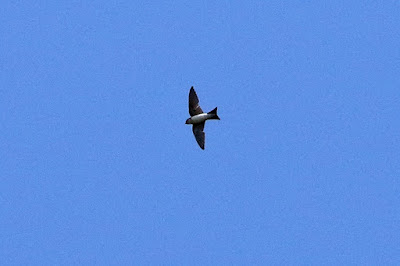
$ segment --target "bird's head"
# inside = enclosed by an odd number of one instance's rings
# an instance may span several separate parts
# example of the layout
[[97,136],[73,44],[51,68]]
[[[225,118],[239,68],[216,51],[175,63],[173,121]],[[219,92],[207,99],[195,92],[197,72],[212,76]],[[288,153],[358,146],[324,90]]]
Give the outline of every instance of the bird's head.
[[191,118],[188,118],[185,123],[186,124],[190,124],[190,122]]

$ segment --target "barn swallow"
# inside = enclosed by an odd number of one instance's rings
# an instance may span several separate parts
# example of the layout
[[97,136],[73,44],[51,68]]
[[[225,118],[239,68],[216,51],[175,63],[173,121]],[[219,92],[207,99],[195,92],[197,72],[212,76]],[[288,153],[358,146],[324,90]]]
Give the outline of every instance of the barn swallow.
[[199,100],[193,86],[192,86],[189,93],[189,113],[191,117],[186,120],[186,124],[193,124],[192,130],[197,142],[200,147],[204,150],[205,141],[205,137],[204,128],[206,120],[213,119],[220,120],[217,114],[217,107],[205,114],[199,105]]

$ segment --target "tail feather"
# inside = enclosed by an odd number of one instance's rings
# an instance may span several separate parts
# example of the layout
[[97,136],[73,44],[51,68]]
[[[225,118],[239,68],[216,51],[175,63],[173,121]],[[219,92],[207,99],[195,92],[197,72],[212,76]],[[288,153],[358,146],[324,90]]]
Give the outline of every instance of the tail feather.
[[209,119],[215,119],[220,120],[220,119],[217,114],[217,107],[215,107],[212,111],[208,112],[208,114],[212,114],[215,115],[211,118]]

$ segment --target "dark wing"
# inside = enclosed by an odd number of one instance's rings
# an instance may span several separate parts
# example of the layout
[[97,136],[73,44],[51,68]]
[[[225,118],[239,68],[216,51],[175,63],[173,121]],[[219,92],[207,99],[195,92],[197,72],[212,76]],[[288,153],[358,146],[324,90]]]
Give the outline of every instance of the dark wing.
[[200,147],[204,150],[205,140],[205,133],[203,132],[204,128],[205,122],[197,124],[193,124],[193,128],[192,128],[194,136],[195,136],[196,140]]
[[199,100],[195,91],[193,87],[191,87],[189,95],[189,114],[192,116],[203,113],[203,112],[200,106],[199,105]]

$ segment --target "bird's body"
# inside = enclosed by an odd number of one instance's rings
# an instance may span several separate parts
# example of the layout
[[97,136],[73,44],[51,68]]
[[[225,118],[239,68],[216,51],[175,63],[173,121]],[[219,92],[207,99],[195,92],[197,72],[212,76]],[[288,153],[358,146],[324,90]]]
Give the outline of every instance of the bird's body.
[[204,125],[206,120],[213,119],[220,120],[217,114],[217,107],[208,113],[204,113],[199,105],[199,101],[196,92],[192,86],[189,93],[189,114],[192,116],[186,120],[186,124],[192,124],[193,128],[192,129],[197,142],[202,149],[204,149],[205,141]]
[[202,114],[195,115],[189,118],[187,124],[196,124],[205,122],[207,119],[211,119],[215,116],[214,115],[206,113],[202,113]]

